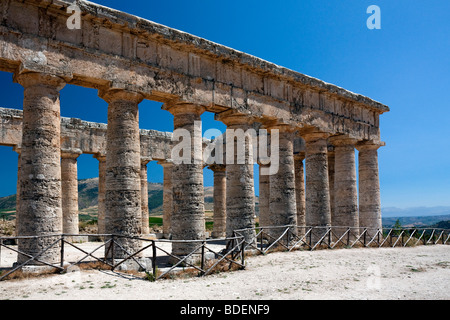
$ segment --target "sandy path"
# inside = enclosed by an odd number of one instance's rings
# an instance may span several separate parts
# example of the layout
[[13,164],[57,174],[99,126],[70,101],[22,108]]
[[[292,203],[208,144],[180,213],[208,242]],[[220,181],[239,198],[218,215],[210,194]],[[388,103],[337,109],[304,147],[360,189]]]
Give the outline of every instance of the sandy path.
[[248,257],[246,270],[209,276],[205,278],[198,278],[152,282],[141,280],[128,275],[114,274],[110,272],[90,271],[75,272],[38,279],[0,282],[0,299],[166,299],[189,299],[234,300],[281,299],[285,300],[298,299],[450,299],[450,246],[436,245],[411,248],[351,249],[308,251],[300,251],[288,253],[272,253],[266,256]]

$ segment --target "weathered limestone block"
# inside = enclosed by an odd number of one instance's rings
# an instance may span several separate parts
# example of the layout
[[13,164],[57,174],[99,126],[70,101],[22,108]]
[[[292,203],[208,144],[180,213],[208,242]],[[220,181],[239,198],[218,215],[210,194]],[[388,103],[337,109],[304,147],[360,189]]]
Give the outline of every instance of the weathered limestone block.
[[358,196],[356,170],[355,151],[356,140],[343,136],[336,136],[329,139],[330,143],[334,146],[335,159],[334,182],[334,210],[332,214],[332,225],[338,227],[345,227],[343,228],[333,228],[333,231],[338,238],[350,227],[351,233],[350,240],[359,234],[359,227],[358,204]]
[[[164,105],[165,110],[171,112],[174,116],[174,130],[183,129],[190,134],[191,143],[190,154],[190,161],[187,163],[174,163],[172,170],[173,188],[173,213],[171,219],[172,240],[202,240],[206,238],[205,229],[204,202],[203,171],[202,154],[202,143],[201,130],[198,126],[201,122],[200,116],[206,110],[202,107],[188,104]],[[172,244],[172,254],[179,256],[185,256],[192,252],[199,244],[195,242],[175,243]],[[197,258],[195,254],[190,261],[195,261]],[[196,131],[200,130],[200,134]]]
[[320,132],[308,132],[301,134],[306,142],[306,158],[305,162],[306,184],[306,222],[307,226],[318,227],[312,234],[313,241],[319,240],[323,235],[331,224],[330,198],[329,191],[328,170],[327,147],[327,140],[328,134]]
[[[100,92],[101,97],[109,103],[108,110],[108,118],[106,164],[106,193],[105,197],[106,211],[106,233],[130,236],[140,236],[142,229],[141,202],[141,167],[139,126],[138,105],[143,99],[142,95],[131,91],[111,89],[105,92]],[[128,254],[124,251],[134,252],[140,249],[141,241],[122,238],[118,240],[124,250],[115,247],[115,258],[124,258]]]
[[63,233],[68,234],[78,234],[79,232],[78,189],[77,164],[77,159],[81,153],[79,150],[79,153],[65,152],[61,152],[61,175],[62,197],[63,227]]
[[221,238],[226,237],[226,166],[214,164],[208,167],[214,172],[214,206],[213,227],[212,238]]
[[359,152],[358,160],[359,174],[359,224],[361,228],[361,232],[367,227],[367,235],[371,237],[375,235],[382,227],[381,214],[380,191],[378,164],[378,148],[385,145],[383,142],[373,141],[365,141],[357,144],[356,147]]
[[[297,225],[297,209],[295,183],[294,162],[294,128],[284,125],[276,125],[268,127],[270,131],[279,130],[279,168],[277,173],[270,175],[270,201],[269,206],[271,226]],[[276,239],[284,232],[284,227],[268,230],[273,238]],[[288,239],[292,239],[293,236],[297,235],[297,228],[293,226],[290,230]]]
[[[23,133],[21,151],[19,197],[20,205],[18,232],[19,236],[40,236],[62,233],[61,169],[60,160],[60,107],[59,92],[66,83],[59,77],[36,73],[18,74],[15,79],[24,87],[23,122]],[[47,237],[27,240],[23,239],[18,242],[19,250],[31,255],[35,255],[56,241],[57,237]],[[59,258],[59,245],[57,244],[40,256],[40,259],[50,262],[56,262]],[[23,255],[18,255],[18,263],[24,262],[30,258]]]

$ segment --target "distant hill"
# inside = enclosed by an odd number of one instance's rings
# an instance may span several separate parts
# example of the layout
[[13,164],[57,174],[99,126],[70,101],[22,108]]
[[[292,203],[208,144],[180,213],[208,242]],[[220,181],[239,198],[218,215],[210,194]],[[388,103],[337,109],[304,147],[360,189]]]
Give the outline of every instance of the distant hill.
[[[437,216],[429,216],[407,217],[382,217],[382,223],[383,227],[391,227],[395,224],[398,219],[402,227],[420,227],[435,226],[438,222],[446,223],[450,223],[450,215],[439,215]],[[445,228],[441,226],[440,228]]]
[[450,215],[450,206],[437,206],[435,207],[418,207],[404,208],[388,207],[382,208],[382,216],[386,218],[395,217],[414,217],[433,216]]
[[435,207],[415,207],[403,209],[392,207],[382,208],[382,222],[383,226],[388,227],[393,226],[398,219],[401,225],[405,227],[419,227],[432,226],[439,222],[450,221],[450,207],[442,206]]
[[[91,178],[78,181],[79,201],[79,210],[82,212],[97,213],[98,199],[98,178]],[[148,182],[149,210],[151,214],[161,214],[163,210],[162,208],[163,202],[163,183],[152,183]],[[16,206],[16,195],[12,195],[6,197],[0,198],[0,212],[7,212],[15,210]],[[205,199],[205,210],[213,210],[213,187],[204,187]]]

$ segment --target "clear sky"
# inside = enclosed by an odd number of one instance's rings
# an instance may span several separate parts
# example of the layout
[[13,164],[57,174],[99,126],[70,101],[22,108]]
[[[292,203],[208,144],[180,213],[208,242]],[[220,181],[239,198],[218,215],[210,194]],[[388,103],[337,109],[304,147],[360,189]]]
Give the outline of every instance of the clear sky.
[[[96,0],[95,2],[139,16],[251,54],[274,63],[337,85],[351,91],[365,95],[389,106],[391,111],[381,116],[381,135],[387,146],[379,150],[379,159],[382,206],[408,207],[450,205],[450,0],[343,0],[225,1],[210,1]],[[67,85],[61,92],[61,111],[63,116],[106,123],[107,107],[94,90]],[[173,118],[168,112],[160,110],[160,104],[145,100],[140,106],[140,128],[173,131]],[[15,193],[17,156],[9,147],[0,147],[0,197]],[[20,85],[12,83],[12,74],[0,72],[1,106],[21,109],[23,91]],[[87,154],[79,158],[79,179],[98,176],[97,161]],[[370,5],[377,5],[381,10],[381,29],[369,30],[365,24],[370,15],[366,11]],[[149,181],[162,183],[162,168],[153,161],[149,166]],[[225,129],[224,125],[213,120],[213,114],[206,113],[203,117],[205,129],[212,128]],[[212,185],[212,173],[205,170],[205,185]]]

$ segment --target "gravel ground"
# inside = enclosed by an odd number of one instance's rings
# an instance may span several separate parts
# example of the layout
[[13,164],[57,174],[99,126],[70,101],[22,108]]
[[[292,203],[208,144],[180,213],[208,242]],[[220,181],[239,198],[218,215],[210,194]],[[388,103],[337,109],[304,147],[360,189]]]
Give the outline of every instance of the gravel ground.
[[136,278],[135,276],[107,271],[76,271],[65,274],[22,280],[12,280],[0,282],[0,299],[38,300],[73,299],[97,300],[102,299],[140,300],[144,299],[183,300],[242,300],[279,299],[283,300],[308,299],[450,299],[450,246],[436,245],[407,248],[364,248],[311,251],[281,252],[246,258],[247,268],[244,270],[218,274],[202,278],[167,280],[151,282]]

